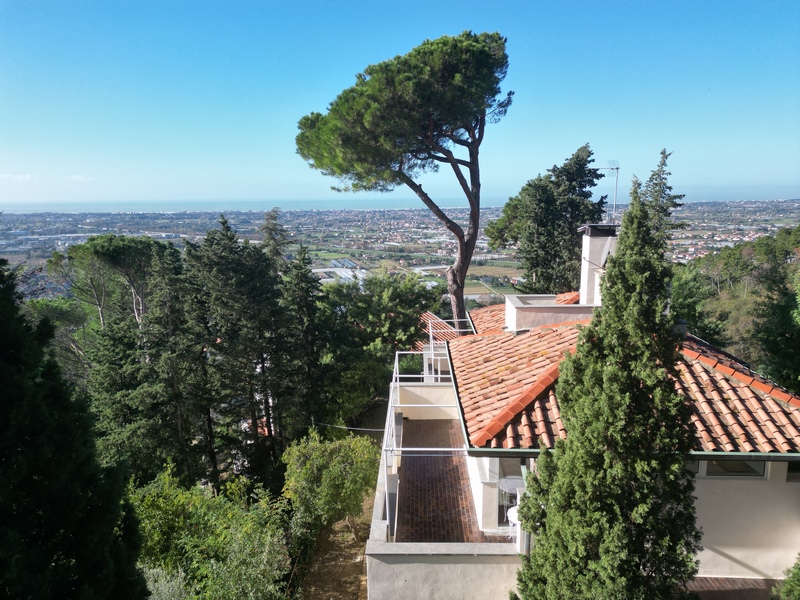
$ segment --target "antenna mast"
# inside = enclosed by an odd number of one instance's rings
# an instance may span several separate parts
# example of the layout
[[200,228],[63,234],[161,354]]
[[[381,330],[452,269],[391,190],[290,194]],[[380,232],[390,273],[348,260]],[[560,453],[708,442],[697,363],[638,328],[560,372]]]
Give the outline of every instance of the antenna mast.
[[598,170],[611,170],[615,171],[615,187],[613,204],[613,208],[611,218],[611,224],[615,224],[616,216],[616,205],[617,199],[618,183],[619,169],[620,169],[618,160],[608,160],[608,167],[598,167]]

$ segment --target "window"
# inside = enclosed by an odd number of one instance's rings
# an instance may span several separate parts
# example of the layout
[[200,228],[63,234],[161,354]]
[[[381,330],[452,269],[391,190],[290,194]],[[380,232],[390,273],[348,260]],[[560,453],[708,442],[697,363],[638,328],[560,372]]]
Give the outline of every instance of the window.
[[800,482],[800,462],[788,462],[787,467],[787,475],[786,482]]
[[763,477],[765,473],[765,462],[757,461],[734,460],[732,461],[708,461],[706,468],[706,476],[740,476]]

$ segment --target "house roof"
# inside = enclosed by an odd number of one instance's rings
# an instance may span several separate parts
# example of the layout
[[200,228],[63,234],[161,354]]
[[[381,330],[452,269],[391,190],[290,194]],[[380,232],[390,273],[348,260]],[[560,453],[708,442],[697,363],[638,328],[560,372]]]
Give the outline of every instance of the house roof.
[[490,332],[501,332],[505,324],[505,304],[495,304],[470,311],[469,316],[472,321],[474,329],[478,334],[482,334]]
[[[557,327],[541,327],[517,335],[502,332],[463,337],[448,343],[459,395],[471,444],[479,447],[483,446],[519,414],[523,413],[543,391],[556,380],[558,364],[566,352],[575,348],[579,331],[574,325],[564,325]],[[550,428],[544,427],[534,433],[534,441],[540,435],[546,435]],[[554,428],[558,416],[557,411],[552,414]]]
[[[455,377],[471,446],[481,448],[538,449],[540,440],[551,449],[557,438],[567,437],[555,392],[559,364],[566,352],[574,352],[578,337],[578,323],[536,328],[519,335],[499,331],[454,339],[449,345]],[[696,431],[696,451],[727,452],[779,453],[800,452],[800,397],[786,391],[751,371],[744,363],[691,335],[686,335],[681,347],[675,389],[692,400],[693,409],[692,422]]]

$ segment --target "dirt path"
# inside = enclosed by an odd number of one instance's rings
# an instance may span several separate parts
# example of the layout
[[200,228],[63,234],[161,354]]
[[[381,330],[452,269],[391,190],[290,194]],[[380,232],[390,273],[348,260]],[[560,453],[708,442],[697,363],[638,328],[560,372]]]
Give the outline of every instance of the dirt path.
[[368,497],[364,503],[364,510],[358,520],[359,533],[362,543],[356,543],[344,520],[324,529],[320,535],[312,566],[304,581],[302,600],[367,600],[366,569],[364,554],[366,540],[368,536],[374,497]]

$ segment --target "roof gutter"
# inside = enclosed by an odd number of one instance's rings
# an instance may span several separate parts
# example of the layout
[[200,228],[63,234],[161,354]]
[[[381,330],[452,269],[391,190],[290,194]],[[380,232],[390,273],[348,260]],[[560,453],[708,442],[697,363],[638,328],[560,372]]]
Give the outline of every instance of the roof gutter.
[[[709,451],[692,451],[685,457],[690,460],[706,460],[723,461],[744,460],[762,462],[774,461],[785,462],[800,462],[800,452],[783,453],[779,452],[731,452]],[[541,454],[541,449],[525,448],[508,449],[504,448],[482,448],[468,447],[467,455],[473,457],[490,457],[537,458]]]

